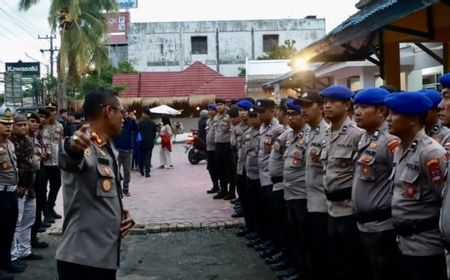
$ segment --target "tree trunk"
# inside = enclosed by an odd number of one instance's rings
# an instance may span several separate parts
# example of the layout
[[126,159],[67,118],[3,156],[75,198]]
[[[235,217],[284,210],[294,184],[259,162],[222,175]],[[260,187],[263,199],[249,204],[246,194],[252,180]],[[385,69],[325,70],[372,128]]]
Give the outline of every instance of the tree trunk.
[[58,68],[57,76],[58,74],[57,81],[57,100],[56,100],[58,107],[58,109],[66,108],[67,106],[66,93],[65,95],[66,90],[64,65],[60,65],[63,63],[61,59],[59,54],[58,53],[57,63],[58,65],[57,70]]

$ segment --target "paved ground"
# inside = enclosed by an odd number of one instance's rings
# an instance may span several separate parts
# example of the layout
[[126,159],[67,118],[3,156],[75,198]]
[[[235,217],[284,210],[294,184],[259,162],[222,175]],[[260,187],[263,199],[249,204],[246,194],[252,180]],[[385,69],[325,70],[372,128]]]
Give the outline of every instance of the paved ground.
[[[232,230],[217,230],[213,231],[197,231],[157,234],[145,235],[135,235],[127,237],[123,243],[122,248],[121,268],[118,273],[118,279],[129,280],[174,280],[178,279],[189,280],[223,280],[230,279],[263,280],[276,279],[273,273],[258,256],[254,250],[246,247],[244,240],[236,237]],[[28,262],[28,269],[24,272],[15,276],[15,280],[33,280],[37,279],[48,280],[57,279],[54,256],[54,252],[58,237],[52,236],[47,238],[51,243],[51,248],[43,250],[35,250],[45,256],[45,261]]]
[[[152,169],[150,178],[143,177],[137,172],[132,172],[130,188],[131,196],[124,198],[124,204],[131,212],[135,220],[140,225],[135,229],[139,231],[156,232],[175,229],[182,230],[193,228],[197,229],[202,228],[229,227],[242,223],[241,219],[230,218],[233,211],[231,204],[227,201],[221,200],[213,200],[211,195],[205,193],[212,185],[206,167],[206,162],[202,161],[197,165],[190,165],[183,144],[175,144],[172,154],[174,169]],[[154,167],[159,166],[159,146],[155,146],[152,162]],[[59,194],[56,209],[58,213],[62,213],[62,195]],[[56,233],[61,230],[61,220],[51,230]]]

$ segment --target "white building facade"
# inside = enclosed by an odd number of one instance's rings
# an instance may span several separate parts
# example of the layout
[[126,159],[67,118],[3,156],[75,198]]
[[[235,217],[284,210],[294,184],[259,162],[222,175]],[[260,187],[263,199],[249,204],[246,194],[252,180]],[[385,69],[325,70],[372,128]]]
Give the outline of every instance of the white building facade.
[[[283,45],[286,40],[295,40],[295,49],[300,49],[319,39],[325,35],[325,19],[319,19],[313,16],[302,19],[255,20],[218,21],[161,22],[130,23],[128,30],[128,45],[120,48],[127,47],[127,59],[132,62],[137,71],[179,71],[185,69],[195,61],[199,61],[226,76],[236,76],[241,72],[240,68],[245,68],[246,59],[256,59],[271,51],[274,46]],[[110,50],[110,58],[113,63],[121,60],[115,56],[115,52]]]

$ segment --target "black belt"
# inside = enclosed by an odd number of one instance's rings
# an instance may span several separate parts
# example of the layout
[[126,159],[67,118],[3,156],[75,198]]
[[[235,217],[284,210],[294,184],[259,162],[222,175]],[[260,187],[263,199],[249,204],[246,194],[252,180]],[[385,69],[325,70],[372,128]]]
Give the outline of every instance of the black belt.
[[271,177],[271,180],[273,184],[274,184],[278,183],[283,182],[283,176],[274,176],[276,177]]
[[435,217],[434,217],[414,222],[414,224],[395,224],[394,222],[394,226],[396,230],[398,235],[404,236],[408,236],[419,233],[439,229],[439,216]]
[[365,223],[379,221],[384,221],[389,219],[392,217],[391,212],[391,208],[387,208],[385,209],[381,209],[371,213],[357,213],[355,214],[356,220],[360,223]]
[[327,200],[332,201],[341,201],[349,199],[351,199],[352,189],[351,187],[343,189],[337,190],[336,190],[332,192],[325,191],[325,194],[327,198]]

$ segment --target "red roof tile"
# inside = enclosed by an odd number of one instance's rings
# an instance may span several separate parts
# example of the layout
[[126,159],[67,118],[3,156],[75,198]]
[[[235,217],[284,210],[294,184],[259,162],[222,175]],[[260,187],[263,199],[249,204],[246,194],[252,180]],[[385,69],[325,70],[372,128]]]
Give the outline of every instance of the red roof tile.
[[245,78],[225,77],[207,66],[199,62],[196,62],[183,71],[175,72],[145,72],[130,74],[115,74],[113,77],[113,84],[124,84],[129,87],[122,94],[123,97],[163,97],[180,96],[203,95],[215,94],[218,97],[230,99],[236,98],[244,96],[245,82]]

